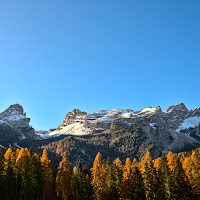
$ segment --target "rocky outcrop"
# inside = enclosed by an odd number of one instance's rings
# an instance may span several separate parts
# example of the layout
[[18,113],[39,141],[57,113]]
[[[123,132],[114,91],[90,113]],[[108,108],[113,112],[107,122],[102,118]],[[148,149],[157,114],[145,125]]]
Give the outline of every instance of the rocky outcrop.
[[7,108],[4,112],[0,113],[0,122],[2,123],[6,123],[11,125],[15,127],[26,126],[28,126],[30,121],[30,120],[31,119],[26,117],[26,113],[24,113],[23,108],[22,106],[18,104],[13,104],[15,105],[11,105],[8,109]]
[[[130,110],[121,110],[117,109],[109,110],[104,110],[98,111],[88,115],[86,113],[79,110],[74,110],[66,115],[65,119],[61,126],[56,130],[49,133],[52,135],[56,134],[79,135],[84,135],[91,134],[104,133],[116,126],[129,126],[133,123],[138,120],[142,120],[142,128],[143,132],[147,135],[148,141],[156,145],[159,150],[166,153],[170,150],[176,152],[183,149],[187,146],[194,148],[199,145],[200,137],[198,126],[189,128],[196,128],[191,132],[187,127],[186,131],[183,125],[191,116],[194,123],[196,118],[198,118],[200,111],[199,107],[193,111],[189,111],[183,103],[181,103],[175,106],[170,106],[164,113],[159,105],[154,108],[150,107],[136,111]],[[187,132],[190,131],[191,134]]]
[[160,106],[154,108],[150,107],[135,111],[129,109],[125,110],[116,109],[108,110],[103,110],[97,111],[92,114],[88,114],[77,109],[75,109],[67,114],[63,122],[58,128],[47,131],[37,131],[29,125],[30,119],[26,117],[26,114],[21,106],[17,104],[11,106],[0,114],[0,145],[5,147],[12,146],[16,146],[19,144],[24,147],[28,147],[32,146],[38,149],[42,146],[49,149],[53,155],[61,156],[64,151],[67,151],[74,163],[82,157],[91,161],[94,157],[96,152],[100,151],[106,156],[113,158],[120,156],[124,158],[129,157],[131,158],[135,156],[140,158],[146,150],[151,150],[152,155],[156,157],[163,152],[168,153],[169,151],[176,152],[190,150],[200,146],[200,108],[189,111],[183,103],[174,106],[170,106],[167,110],[163,112]]
[[84,123],[85,117],[86,119],[87,113],[85,112],[83,112],[78,109],[74,109],[73,111],[68,113],[65,117],[65,118],[62,123],[58,128],[59,129],[60,129],[65,126],[70,125],[74,123]]
[[3,147],[16,146],[19,141],[26,139],[24,138],[37,139],[42,139],[41,137],[36,134],[34,129],[29,125],[30,121],[30,118],[27,118],[22,106],[18,104],[13,104],[15,105],[11,105],[8,109],[7,108],[4,112],[0,113],[0,145],[5,146]]
[[164,117],[167,122],[172,129],[176,130],[187,116],[189,113],[188,109],[186,107],[183,103],[181,103],[175,106],[170,106],[164,113]]

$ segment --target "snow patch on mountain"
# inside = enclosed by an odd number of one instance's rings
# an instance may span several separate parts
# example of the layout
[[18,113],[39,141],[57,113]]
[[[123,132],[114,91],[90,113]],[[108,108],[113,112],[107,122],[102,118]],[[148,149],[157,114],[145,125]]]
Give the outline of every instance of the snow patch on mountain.
[[24,148],[20,146],[16,143],[14,143],[15,146],[20,149],[22,148]]
[[23,115],[13,114],[12,112],[12,115],[4,118],[8,121],[18,121],[25,118],[25,116]]
[[200,116],[193,116],[195,117],[190,117],[184,120],[183,124],[182,122],[181,124],[177,130],[175,131],[180,132],[182,130],[188,129],[189,128],[193,128],[197,127],[200,123]]
[[5,146],[1,145],[0,146],[2,148],[7,149]]
[[84,124],[76,123],[66,126],[62,127],[59,131],[59,129],[53,131],[48,134],[50,136],[61,135],[65,134],[70,135],[85,135],[91,133],[91,130],[87,128],[84,127]]
[[35,130],[35,132],[40,138],[41,139],[48,139],[52,137],[47,133],[43,131],[39,131]]
[[119,116],[119,117],[124,118],[130,118],[141,117],[141,116],[136,114],[133,112],[124,112],[124,113]]
[[156,129],[155,125],[156,127],[156,123],[150,123],[148,124],[152,127],[150,128]]
[[151,115],[156,113],[159,109],[150,107],[142,109],[138,111],[137,110],[137,114],[142,116],[145,115],[149,115],[150,114]]
[[87,120],[88,120],[93,123],[102,122],[108,122],[112,121],[117,118],[118,115],[122,113],[122,110],[117,109],[114,109],[110,110],[102,110],[95,112],[92,114],[88,116]]
[[88,115],[87,119],[85,119],[89,121],[89,123],[107,122],[109,123],[117,119],[118,118],[129,118],[142,117],[137,114],[136,114],[131,110],[126,111],[128,110],[115,109],[111,109],[113,110],[102,110],[95,112],[92,114]]

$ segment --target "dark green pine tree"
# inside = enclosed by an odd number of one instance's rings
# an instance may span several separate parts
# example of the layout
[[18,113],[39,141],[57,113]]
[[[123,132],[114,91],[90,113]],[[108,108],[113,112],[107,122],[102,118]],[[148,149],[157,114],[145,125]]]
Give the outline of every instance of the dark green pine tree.
[[104,189],[105,194],[104,195],[104,199],[107,200],[115,200],[120,198],[117,186],[117,181],[118,181],[116,176],[115,173],[114,167],[111,162],[110,158],[108,158],[106,162],[105,170],[106,172],[106,181]]
[[153,185],[154,199],[157,200],[164,200],[164,192],[162,188],[162,183],[163,182],[159,181],[158,175],[156,170],[153,166],[153,164],[151,161],[150,164],[152,169],[153,177]]
[[5,180],[4,177],[5,179],[4,174],[4,162],[5,160],[3,152],[1,148],[0,149],[0,194],[3,194],[4,192],[4,188]]
[[170,170],[167,163],[167,159],[164,153],[163,153],[161,157],[160,164],[160,168],[158,170],[158,179],[160,187],[158,188],[160,189],[159,193],[159,197],[164,200],[165,199],[171,199],[171,195],[173,187],[172,184],[172,178]]
[[91,176],[91,169],[89,165],[84,169],[83,170],[84,174],[87,175],[87,173],[90,178]]
[[90,169],[89,164],[85,169],[83,169],[84,174],[85,174],[86,185],[87,191],[87,193],[88,199],[91,195],[92,197],[92,193],[91,178],[91,167]]
[[121,196],[122,190],[122,179],[123,171],[115,164],[113,164],[113,172],[112,172],[114,175],[115,184],[115,188],[117,193],[118,198],[122,197]]
[[40,199],[42,196],[43,188],[43,184],[42,173],[41,168],[40,157],[35,154],[33,154],[31,160],[31,165],[30,167],[32,180],[33,194],[34,198],[36,199]]
[[88,195],[87,190],[85,179],[85,175],[83,171],[81,162],[79,161],[77,170],[77,174],[75,176],[75,199],[78,200],[86,200]]
[[22,192],[26,200],[33,200],[34,198],[34,184],[33,186],[34,180],[35,178],[33,173],[32,170],[31,162],[29,157],[28,156],[23,159],[23,166],[21,174],[22,182],[21,188],[22,186]]
[[131,182],[130,189],[130,199],[133,200],[144,200],[146,199],[144,185],[142,176],[138,167],[136,166],[133,167]]
[[180,159],[178,155],[177,155],[175,159],[175,164],[172,175],[173,175],[173,193],[171,195],[171,199],[193,199],[193,196],[191,192],[191,188],[189,184],[187,176],[186,176],[184,171],[182,167],[182,162],[181,164]]
[[32,146],[31,146],[29,150],[29,151],[31,158],[34,154]]
[[167,195],[168,196],[166,192],[165,184],[163,176],[163,174],[160,168],[157,170],[157,182],[158,188],[157,186],[158,199],[162,200],[166,200],[168,199]]
[[153,164],[151,160],[148,164],[148,162],[145,163],[145,169],[143,174],[143,178],[145,187],[146,197],[149,200],[156,200],[160,199],[159,196],[159,183],[156,171],[153,166]]
[[5,192],[5,197],[3,199],[7,200],[11,200],[14,199],[15,185],[14,172],[12,163],[10,155],[6,163],[5,164],[5,170],[4,174],[5,184],[5,189],[4,194]]

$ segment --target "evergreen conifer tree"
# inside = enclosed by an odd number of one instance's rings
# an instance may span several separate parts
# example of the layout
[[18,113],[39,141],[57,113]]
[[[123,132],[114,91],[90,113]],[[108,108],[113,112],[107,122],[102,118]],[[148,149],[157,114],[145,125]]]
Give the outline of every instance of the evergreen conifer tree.
[[91,167],[92,184],[94,192],[95,197],[97,200],[101,200],[103,197],[103,189],[105,182],[105,171],[103,165],[102,155],[101,155],[99,151],[95,158],[93,165],[92,169]]
[[143,176],[144,183],[146,194],[146,198],[150,200],[154,199],[155,200],[159,199],[159,184],[157,174],[155,168],[154,169],[153,164],[151,160],[146,162],[144,167]]
[[68,159],[66,153],[64,153],[62,161],[59,164],[58,171],[56,179],[56,190],[57,196],[58,196],[65,200],[71,200],[73,196],[72,178],[72,169],[71,164]]
[[77,174],[75,176],[75,185],[76,193],[74,194],[78,194],[75,197],[76,200],[86,200],[87,198],[87,189],[85,179],[85,174],[83,172],[82,165],[80,161],[79,161],[77,170]]
[[132,200],[144,200],[146,199],[144,185],[142,176],[138,167],[139,166],[133,166],[132,173],[131,183],[130,188],[130,195],[129,199]]
[[105,168],[104,171],[105,169],[105,174],[106,178],[104,187],[103,192],[104,190],[104,199],[107,200],[114,200],[119,198],[119,193],[117,185],[117,177],[115,173],[115,169],[112,163],[111,162],[110,158],[108,158],[106,162]]
[[193,197],[191,192],[191,188],[189,184],[187,176],[186,177],[185,172],[182,167],[182,162],[181,164],[179,156],[176,156],[173,170],[173,193],[171,194],[171,198],[174,199],[192,199]]
[[50,160],[48,158],[46,149],[44,149],[43,152],[41,159],[41,168],[43,180],[43,200],[44,200],[48,199],[51,194],[50,194],[52,190],[53,178],[52,169],[50,164]]
[[200,198],[200,156],[198,152],[199,151],[194,150],[192,153],[191,157],[190,155],[191,165],[191,172],[188,172],[192,174],[191,175],[190,181],[192,185],[192,190],[194,194]]
[[42,174],[40,158],[37,154],[32,154],[31,161],[30,169],[31,171],[32,183],[33,191],[33,195],[35,198],[36,199],[40,199],[42,197],[43,187],[43,183]]
[[167,159],[164,153],[163,153],[160,159],[160,166],[158,170],[158,176],[160,188],[160,196],[159,194],[160,198],[162,195],[162,199],[171,199],[171,195],[173,187],[172,184],[172,178],[169,167],[168,166]]
[[10,156],[7,158],[6,156],[5,166],[4,164],[4,168],[5,174],[4,172],[5,180],[5,190],[3,195],[5,200],[10,200],[14,199],[15,185],[14,173],[12,161]]
[[0,194],[3,194],[4,192],[5,177],[4,174],[5,174],[4,171],[4,163],[5,161],[4,154],[1,148],[0,149]]
[[123,198],[128,199],[129,199],[130,195],[131,180],[132,178],[132,168],[133,168],[131,160],[128,157],[125,162],[124,168],[123,171],[123,179],[122,177],[123,187],[122,192]]

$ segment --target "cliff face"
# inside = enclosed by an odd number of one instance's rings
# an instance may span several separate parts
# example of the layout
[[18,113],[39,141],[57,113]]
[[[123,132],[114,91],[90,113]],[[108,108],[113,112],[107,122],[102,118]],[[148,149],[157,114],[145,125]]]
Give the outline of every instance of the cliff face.
[[30,120],[24,112],[22,106],[16,104],[11,106],[0,114],[0,145],[5,147],[19,145],[23,147],[28,147],[32,146],[39,151],[43,148],[48,148],[52,160],[56,162],[66,151],[70,159],[75,165],[80,159],[85,165],[92,162],[95,156],[100,151],[106,157],[115,158],[119,156],[123,159],[127,157],[133,158],[134,157],[140,158],[146,150],[150,150],[154,157],[158,156],[163,152],[168,153],[169,151],[176,152],[190,150],[200,146],[200,108],[189,111],[183,103],[174,106],[170,106],[164,113],[159,105],[155,108],[150,107],[136,111],[130,110],[120,110],[118,109],[97,111],[92,114],[88,114],[77,109],[75,109],[67,114],[61,125],[56,129],[52,129],[47,132],[34,130],[29,124]]
[[[135,157],[139,159],[146,150],[150,150],[153,156],[155,157],[159,156],[162,152],[168,153],[170,151],[174,152],[187,151],[200,146],[200,110],[199,108],[189,111],[183,103],[174,106],[170,106],[164,113],[159,105],[155,108],[150,107],[136,111],[128,109],[126,110],[117,110],[119,109],[97,111],[92,114],[86,114],[85,112],[77,111],[76,114],[69,113],[67,117],[59,128],[49,133],[51,135],[62,134],[68,136],[64,139],[44,146],[41,148],[47,148],[49,151],[58,156],[62,156],[63,152],[68,152],[68,155],[74,164],[80,160],[84,163],[87,159],[87,164],[91,162],[99,150],[105,158],[108,156],[113,159],[120,156],[122,160],[128,157],[132,158]],[[70,121],[69,120],[69,116],[71,116]]]
[[174,106],[170,106],[164,113],[159,106],[153,108],[151,107],[135,111],[129,109],[125,110],[120,110],[116,109],[110,110],[103,110],[95,112],[92,114],[88,114],[77,109],[67,114],[65,119],[61,125],[56,130],[50,131],[50,135],[64,134],[71,135],[84,135],[91,134],[104,133],[108,130],[112,128],[114,123],[116,127],[116,121],[120,120],[123,125],[129,126],[137,120],[143,120],[142,128],[143,132],[147,135],[149,141],[155,144],[160,150],[164,152],[173,151],[177,151],[184,148],[186,146],[198,146],[199,140],[199,136],[200,112],[198,108],[193,111],[189,111],[183,103]]
[[73,111],[68,113],[62,123],[59,127],[61,130],[61,128],[74,123],[83,123],[87,115],[87,113],[86,112],[82,112],[78,109],[74,109]]
[[34,139],[41,139],[35,132],[35,131],[29,124],[30,120],[31,119],[26,117],[26,113],[24,113],[23,108],[22,106],[18,104],[13,104],[15,105],[12,105],[7,109],[4,112],[0,113],[0,144],[2,148],[12,147],[14,146],[18,146],[18,142],[23,140],[27,138]]

